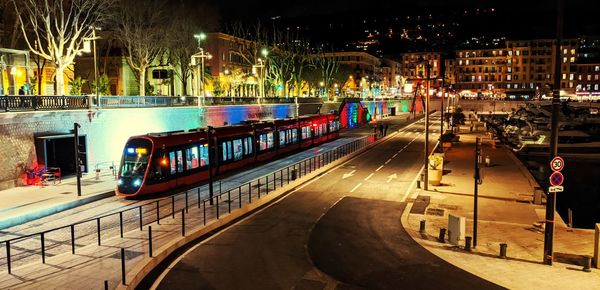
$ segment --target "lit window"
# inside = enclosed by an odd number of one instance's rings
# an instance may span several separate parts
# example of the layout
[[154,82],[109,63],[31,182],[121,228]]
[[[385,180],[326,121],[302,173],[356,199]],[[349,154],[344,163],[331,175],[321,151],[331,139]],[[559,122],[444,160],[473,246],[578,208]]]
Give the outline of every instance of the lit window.
[[507,81],[511,81],[512,79],[511,75],[507,75],[506,78]]
[[507,88],[510,89],[511,88],[511,84],[507,84]]
[[569,51],[565,48],[564,50],[563,48],[563,54],[565,54],[565,56],[568,52]]
[[596,74],[594,78],[594,80],[599,80],[599,75]]
[[594,71],[598,72],[599,70],[600,72],[600,66],[595,66]]
[[599,85],[597,84],[594,85],[594,90],[596,90],[597,91],[599,87]]
[[469,65],[469,60],[467,60],[465,61],[466,65]]
[[570,62],[575,62],[575,57],[571,57],[570,60]]
[[582,81],[580,80],[582,80],[582,75],[578,75],[578,80]]
[[573,82],[569,82],[569,88],[573,88]]
[[566,63],[567,61],[567,57],[563,57],[563,63]]
[[571,49],[571,54],[574,55],[575,55],[575,49]]
[[590,81],[591,81],[591,75],[587,75],[587,80]]
[[461,60],[459,60],[459,65],[463,65],[463,61]]
[[564,72],[562,75],[562,79],[565,80],[566,80],[566,75]]
[[512,54],[512,51],[508,51],[508,55],[511,56],[512,56],[513,52]]
[[519,56],[520,55],[520,51],[518,50],[515,51],[516,56]]
[[574,80],[574,75],[572,72],[569,76],[569,80],[572,80],[570,81]]

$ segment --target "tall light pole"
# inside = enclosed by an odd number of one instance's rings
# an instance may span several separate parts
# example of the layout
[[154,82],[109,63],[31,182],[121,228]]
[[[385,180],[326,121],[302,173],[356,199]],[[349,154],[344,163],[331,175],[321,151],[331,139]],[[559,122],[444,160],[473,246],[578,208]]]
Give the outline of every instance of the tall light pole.
[[[92,27],[92,37],[83,38],[85,39],[83,40],[89,43],[91,41],[92,44],[94,69],[94,74],[95,91],[94,93],[97,104],[98,109],[100,106],[98,79],[98,70],[97,59],[96,40],[101,38],[96,35],[96,30],[100,30],[100,28],[93,26]],[[91,108],[93,102],[89,101],[88,102],[88,108]],[[84,52],[90,53],[89,48],[84,50],[86,51]]]
[[[554,79],[552,103],[551,133],[550,146],[550,154],[549,159],[555,158],[558,154],[558,142],[560,99],[561,67],[561,45],[563,34],[563,0],[557,0],[557,12],[556,33],[554,73]],[[545,215],[546,219],[544,239],[544,250],[543,263],[551,266],[553,262],[553,243],[554,221],[556,202],[556,197],[554,192],[550,192],[548,188],[547,191],[546,213]]]
[[[264,87],[266,75],[266,58],[268,56],[268,51],[265,47],[261,51],[261,55],[265,57],[264,61],[263,58],[258,58],[257,62],[258,63],[252,66],[253,72],[254,74],[258,75],[259,89],[259,93],[257,101],[258,105],[261,105],[261,99],[266,97],[265,96],[265,89]],[[256,69],[258,68],[259,70]]]
[[428,162],[429,148],[428,144],[429,140],[429,107],[430,82],[430,75],[431,65],[428,60],[423,59],[423,57],[419,57],[419,63],[425,66],[426,82],[426,89],[425,98],[426,96],[424,112],[425,116],[425,127],[424,158],[424,190],[427,191],[428,189]]
[[[204,59],[207,58],[209,59],[213,57],[208,53],[205,52],[201,45],[202,41],[204,41],[208,36],[204,33],[199,33],[194,35],[194,38],[197,40],[199,52],[193,55],[192,56],[192,64],[197,66],[197,70],[198,80],[201,82],[196,84],[196,91],[198,95],[198,106],[202,106],[204,102],[206,97],[205,92],[205,87],[203,74],[204,72]],[[195,60],[200,58],[200,67]],[[200,87],[202,92],[200,95]]]

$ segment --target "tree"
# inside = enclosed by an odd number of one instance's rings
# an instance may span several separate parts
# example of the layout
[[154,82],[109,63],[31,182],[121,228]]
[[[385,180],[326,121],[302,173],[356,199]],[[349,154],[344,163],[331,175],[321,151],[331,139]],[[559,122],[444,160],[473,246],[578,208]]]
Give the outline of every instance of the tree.
[[94,26],[100,26],[108,19],[115,0],[13,0],[13,4],[20,26],[25,41],[32,53],[54,63],[56,71],[55,73],[56,95],[65,95],[64,80],[64,70],[72,64],[75,57],[84,50],[85,39],[91,37]]
[[166,11],[165,2],[158,0],[121,0],[119,3],[118,12],[115,19],[117,25],[116,34],[126,53],[125,59],[134,72],[138,81],[139,91],[139,95],[143,96],[146,95],[146,71],[155,59],[165,51],[165,41],[167,17],[163,11]]
[[176,17],[170,31],[169,38],[167,56],[169,64],[173,66],[174,73],[180,81],[183,95],[189,95],[188,90],[188,81],[192,74],[192,69],[190,65],[192,55],[198,51],[198,44],[193,34],[197,32],[189,18]]

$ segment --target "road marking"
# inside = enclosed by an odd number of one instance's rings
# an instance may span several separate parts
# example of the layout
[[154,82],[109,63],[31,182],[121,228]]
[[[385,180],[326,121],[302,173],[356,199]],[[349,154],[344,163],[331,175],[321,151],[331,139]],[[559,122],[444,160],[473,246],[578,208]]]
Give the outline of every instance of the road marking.
[[372,173],[369,175],[364,179],[365,181],[371,178],[374,174],[375,173]]
[[356,171],[357,170],[353,170],[349,173],[347,173],[343,174],[342,179],[345,179],[349,177],[353,176]]
[[391,163],[391,159],[388,159],[385,163],[387,165],[390,161]]
[[401,202],[405,202],[409,195],[410,195],[411,189],[415,186],[418,179],[419,179],[424,168],[424,166],[423,165],[411,183],[407,189],[406,193],[405,194],[401,201]]
[[392,179],[396,179],[398,178],[397,174],[393,173],[395,174],[393,174],[389,176],[388,177],[387,183],[390,183]]
[[383,168],[385,166],[383,165],[382,165],[375,170],[376,172]]
[[393,155],[392,158],[394,158],[399,154],[397,153]]
[[350,192],[352,193],[362,185],[362,181],[361,183],[357,184]]

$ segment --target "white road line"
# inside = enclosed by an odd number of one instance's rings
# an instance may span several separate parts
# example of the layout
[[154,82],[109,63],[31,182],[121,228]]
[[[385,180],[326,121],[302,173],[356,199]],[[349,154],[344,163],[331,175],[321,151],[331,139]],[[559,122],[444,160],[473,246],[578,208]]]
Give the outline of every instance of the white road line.
[[420,171],[418,172],[416,176],[407,189],[407,190],[401,201],[401,202],[405,202],[408,197],[410,194],[411,190],[415,185],[417,181],[420,177],[423,170],[424,166],[422,166]]
[[375,170],[376,172],[383,168],[384,166],[383,165],[379,167]]
[[352,193],[362,185],[362,183],[360,183],[356,185],[350,192]]
[[392,158],[394,158],[399,154],[397,153],[393,155]]
[[369,175],[364,179],[365,181],[371,178],[374,174],[375,173],[372,173]]
[[387,165],[390,161],[391,163],[391,159],[388,159],[385,163]]

